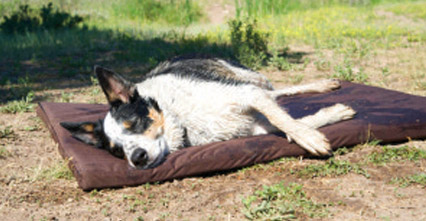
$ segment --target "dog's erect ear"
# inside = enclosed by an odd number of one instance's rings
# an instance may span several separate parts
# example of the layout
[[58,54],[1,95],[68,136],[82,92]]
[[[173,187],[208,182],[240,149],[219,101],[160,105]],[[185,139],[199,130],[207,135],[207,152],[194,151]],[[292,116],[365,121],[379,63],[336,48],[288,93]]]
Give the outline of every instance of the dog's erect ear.
[[87,144],[94,145],[96,146],[101,140],[100,139],[95,132],[95,128],[99,127],[100,122],[99,121],[97,122],[61,122],[60,125],[66,129],[71,133],[73,137]]
[[100,84],[107,98],[107,99],[111,106],[118,105],[122,103],[129,103],[135,94],[135,85],[131,82],[127,80],[119,74],[107,69],[103,68],[99,66],[95,66],[94,69]]

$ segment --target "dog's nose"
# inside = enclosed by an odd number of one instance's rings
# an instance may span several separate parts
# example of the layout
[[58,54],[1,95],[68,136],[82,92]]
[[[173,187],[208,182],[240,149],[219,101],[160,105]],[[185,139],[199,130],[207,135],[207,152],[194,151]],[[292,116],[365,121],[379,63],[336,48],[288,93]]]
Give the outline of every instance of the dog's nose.
[[144,149],[140,148],[137,148],[133,153],[131,157],[131,160],[134,165],[134,166],[138,167],[142,167],[142,166],[146,165],[147,161],[148,161],[148,157],[147,153]]

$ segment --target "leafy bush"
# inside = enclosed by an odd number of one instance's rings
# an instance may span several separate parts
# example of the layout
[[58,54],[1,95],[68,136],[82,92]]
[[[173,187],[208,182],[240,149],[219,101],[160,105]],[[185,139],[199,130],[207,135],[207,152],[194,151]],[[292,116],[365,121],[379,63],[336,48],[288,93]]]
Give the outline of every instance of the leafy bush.
[[243,64],[249,67],[256,69],[260,68],[263,65],[267,58],[268,52],[267,39],[268,41],[268,33],[263,33],[257,29],[257,21],[248,19],[243,20],[235,19],[228,22],[230,29],[231,33],[230,33],[232,49],[237,59]]
[[60,11],[57,9],[55,10],[52,3],[47,3],[49,4],[43,6],[39,9],[34,9],[30,8],[27,4],[19,6],[19,10],[13,13],[9,16],[3,16],[3,21],[0,26],[3,32],[10,34],[20,33],[31,32],[39,30],[52,30],[68,28],[73,28],[83,21],[83,17],[76,15],[72,15],[67,12]]

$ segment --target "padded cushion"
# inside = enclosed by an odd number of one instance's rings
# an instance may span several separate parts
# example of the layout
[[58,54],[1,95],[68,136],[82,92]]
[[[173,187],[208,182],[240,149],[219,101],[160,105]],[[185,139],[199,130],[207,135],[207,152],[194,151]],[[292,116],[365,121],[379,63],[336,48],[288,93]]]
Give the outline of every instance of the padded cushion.
[[[190,147],[170,154],[165,162],[156,168],[145,170],[132,169],[125,160],[116,158],[107,152],[84,144],[71,137],[70,133],[58,124],[63,121],[86,121],[95,120],[104,117],[109,108],[107,105],[89,104],[53,103],[41,102],[39,106],[37,112],[46,124],[50,131],[54,140],[58,143],[61,155],[65,158],[70,158],[70,166],[81,188],[85,190],[100,188],[130,186],[151,182],[168,180],[243,167],[284,157],[306,155],[308,154],[296,144],[287,142],[285,137],[277,135],[266,135],[243,138],[200,146]],[[376,139],[380,140],[384,143],[397,142],[426,137],[426,98],[375,87],[346,82],[342,82],[342,88],[333,92],[322,94],[307,94],[290,97],[282,97],[278,99],[279,104],[286,108],[293,117],[297,118],[314,113],[320,109],[338,103],[347,104],[358,112],[354,119],[327,126],[320,129],[330,141],[333,149],[344,146],[350,146]]]

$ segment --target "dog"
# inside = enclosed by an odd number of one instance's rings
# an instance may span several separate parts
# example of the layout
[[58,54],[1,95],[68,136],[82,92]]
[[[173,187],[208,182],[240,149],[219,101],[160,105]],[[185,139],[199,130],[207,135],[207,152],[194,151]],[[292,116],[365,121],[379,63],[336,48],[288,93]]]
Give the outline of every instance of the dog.
[[153,168],[161,164],[168,154],[186,147],[200,145],[242,137],[266,134],[282,131],[290,141],[294,141],[314,156],[326,156],[331,154],[330,144],[326,137],[316,129],[326,125],[353,118],[355,111],[349,106],[338,104],[321,109],[317,113],[295,120],[275,102],[278,96],[288,96],[304,93],[324,93],[340,88],[339,80],[329,79],[303,85],[275,90],[265,76],[237,63],[217,58],[177,57],[160,64],[143,77],[142,81],[136,84],[128,80],[121,75],[103,67],[95,66],[95,73],[111,108],[105,118],[96,122],[62,122],[61,126],[70,131],[73,137],[85,143],[107,150],[116,157],[126,158],[131,167],[141,169]]

